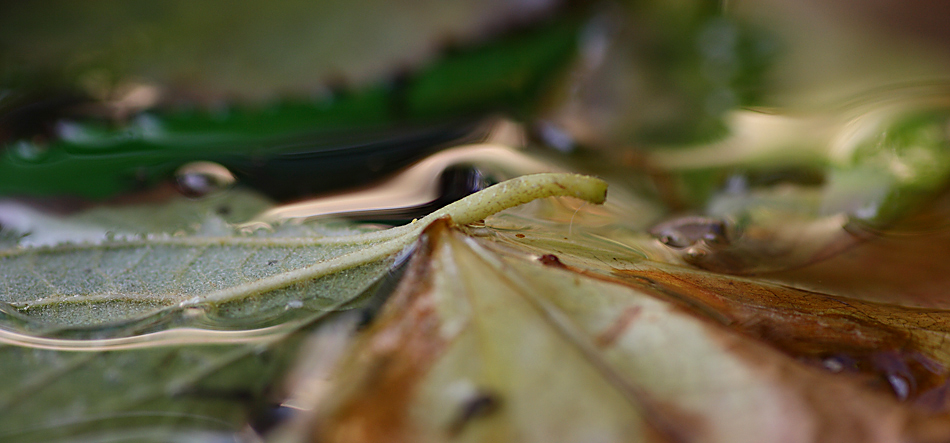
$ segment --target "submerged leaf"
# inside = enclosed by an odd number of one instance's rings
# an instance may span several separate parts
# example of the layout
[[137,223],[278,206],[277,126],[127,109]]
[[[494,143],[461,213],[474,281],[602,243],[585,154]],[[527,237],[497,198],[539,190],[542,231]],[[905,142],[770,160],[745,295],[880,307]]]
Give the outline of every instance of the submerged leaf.
[[203,438],[233,441],[232,435],[248,423],[266,419],[268,410],[276,402],[280,378],[294,358],[301,334],[292,334],[296,328],[282,328],[250,334],[209,336],[193,331],[174,334],[161,333],[124,340],[42,340],[3,331],[0,349],[0,369],[6,378],[0,389],[0,438],[4,441],[135,441],[182,441]]

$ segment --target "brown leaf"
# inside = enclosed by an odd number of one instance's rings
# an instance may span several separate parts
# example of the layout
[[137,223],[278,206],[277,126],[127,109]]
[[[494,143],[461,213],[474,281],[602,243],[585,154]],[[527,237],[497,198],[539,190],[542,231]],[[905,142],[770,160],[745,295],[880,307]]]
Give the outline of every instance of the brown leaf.
[[[903,345],[878,363],[905,361],[917,351],[924,366],[946,361],[933,352],[941,326],[902,335],[899,322],[921,320],[921,313],[906,309],[891,317],[889,308],[865,302],[858,311],[829,297],[749,280],[629,261],[612,275],[573,267],[569,256],[530,256],[489,238],[472,237],[442,221],[427,229],[423,244],[399,290],[376,323],[359,340],[352,358],[341,366],[335,388],[320,409],[311,437],[317,441],[513,441],[522,442],[595,441],[851,442],[944,441],[950,438],[950,416],[915,404],[899,402],[891,391],[869,384],[868,374],[823,370],[805,357],[824,340],[871,352],[894,342]],[[795,346],[795,337],[802,337],[804,352]],[[787,340],[761,333],[770,329]]]

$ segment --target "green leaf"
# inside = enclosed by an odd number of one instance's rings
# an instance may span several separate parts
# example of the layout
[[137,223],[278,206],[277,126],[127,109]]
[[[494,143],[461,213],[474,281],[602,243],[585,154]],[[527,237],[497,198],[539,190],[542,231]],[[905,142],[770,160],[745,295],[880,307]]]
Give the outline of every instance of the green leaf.
[[[34,225],[19,226],[25,234],[13,248],[0,251],[0,271],[9,276],[0,285],[2,301],[11,311],[5,320],[12,325],[34,331],[111,325],[132,327],[137,321],[144,328],[192,325],[234,328],[268,324],[316,312],[333,310],[363,292],[388,271],[400,248],[391,248],[369,258],[353,260],[346,258],[381,242],[359,237],[367,229],[332,221],[303,227],[290,226],[243,231],[214,212],[223,205],[238,214],[247,212],[248,207],[264,208],[255,195],[234,194],[226,201],[195,203],[183,199],[160,205],[150,205],[110,210],[93,210],[61,220],[47,220],[23,207],[7,207],[3,219],[29,218]],[[308,285],[308,281],[322,277],[319,285]]]
[[[286,398],[280,387],[305,338],[346,340],[359,316],[329,317],[330,312],[350,308],[361,295],[371,295],[401,255],[411,251],[422,229],[442,217],[471,224],[503,209],[548,196],[573,196],[596,203],[605,201],[606,184],[595,178],[570,174],[536,174],[504,182],[445,207],[417,222],[383,231],[332,220],[306,224],[287,224],[245,233],[213,211],[225,204],[238,212],[263,205],[258,196],[234,192],[227,197],[196,202],[174,201],[161,206],[93,210],[63,219],[44,219],[22,207],[8,206],[3,213],[5,229],[20,215],[33,224],[21,223],[17,241],[0,252],[0,274],[11,277],[4,283],[0,339],[0,369],[7,379],[0,389],[0,437],[6,441],[103,441],[111,439],[134,439],[138,441],[180,441],[211,438],[230,440],[249,423],[266,422],[269,411]],[[142,234],[157,227],[156,220],[138,225],[157,213],[178,221],[166,226],[181,230],[198,218],[200,223],[174,235]],[[103,226],[119,228],[107,235]],[[322,318],[335,319],[324,328]],[[330,359],[323,349],[318,357]]]
[[[293,226],[257,230],[244,235],[211,214],[196,231],[182,235],[100,231],[103,238],[96,238],[96,226],[82,223],[85,219],[98,218],[94,213],[81,216],[61,229],[82,232],[84,242],[20,247],[0,251],[0,272],[11,277],[0,285],[1,301],[14,310],[16,317],[27,317],[26,327],[79,327],[119,323],[198,310],[220,320],[260,323],[279,317],[289,307],[320,311],[336,309],[364,291],[388,271],[398,255],[413,243],[420,230],[434,219],[447,216],[465,225],[507,208],[552,195],[572,195],[596,201],[605,199],[606,185],[597,180],[569,174],[540,174],[507,181],[434,212],[419,222],[383,231],[356,233],[327,225],[314,225],[293,234]],[[142,209],[126,210],[128,217],[141,216]],[[25,235],[24,240],[45,235],[41,232]],[[145,211],[165,212],[165,208],[153,208]],[[6,217],[15,218],[18,214],[11,212]]]
[[42,339],[0,331],[0,368],[7,380],[0,389],[0,440],[21,442],[112,441],[189,441],[213,438],[232,442],[233,435],[253,420],[263,418],[278,400],[275,396],[281,378],[295,358],[302,334],[294,333],[296,328],[282,328],[232,335],[181,331],[176,334],[166,331],[124,339],[100,340],[64,340]]
[[[357,20],[345,3],[313,5],[301,4],[248,8],[232,5],[150,4],[131,2],[108,6],[109,12],[50,1],[43,8],[19,7],[0,19],[0,43],[11,47],[12,56],[28,60],[12,66],[26,70],[26,82],[2,81],[12,92],[0,100],[0,115],[7,116],[0,145],[0,194],[35,195],[68,195],[100,199],[169,179],[180,166],[196,161],[219,162],[258,187],[276,187],[279,194],[344,187],[396,169],[446,143],[470,135],[477,121],[502,111],[523,115],[532,111],[576,54],[576,40],[584,15],[539,22],[526,30],[469,45],[430,61],[421,54],[402,57],[423,59],[408,63],[385,47],[363,43],[364,38],[429,55],[455,24],[462,34],[474,34],[479,14],[503,16],[529,6],[508,5],[468,11],[470,5],[448,2],[384,12],[390,5],[369,8],[377,15],[360,13]],[[44,105],[30,95],[30,83],[39,76],[32,71],[54,70],[61,64],[81,72],[75,76],[116,76],[101,86],[109,93],[87,101],[86,111],[53,111],[49,122],[30,121],[30,108]],[[356,27],[351,37],[322,38],[323,26],[268,26],[259,22],[274,20],[299,21],[314,17],[333,22],[337,14],[361,24],[385,19],[388,26]],[[379,71],[353,84],[353,91],[330,93],[324,83],[341,72],[334,59],[343,65],[358,59]],[[91,109],[123,108],[114,94],[129,82],[159,98],[118,112],[87,112]],[[159,94],[169,83],[198,88],[199,96],[212,98],[213,106],[166,106],[177,101],[174,94]],[[289,59],[294,67],[288,78],[243,83],[262,72],[237,75],[234,64],[252,71],[265,66],[268,75],[277,75]],[[449,30],[402,23],[432,14],[448,22]],[[224,72],[202,68],[179,80],[178,69],[190,70],[217,57],[225,58],[212,66],[231,66]],[[138,45],[140,38],[154,42],[110,63],[108,52]],[[300,54],[259,63],[247,63],[260,48],[267,59],[293,48]],[[204,47],[208,39],[226,39],[241,50],[227,51]],[[196,17],[174,15],[175,8],[205,17],[223,28],[216,31]],[[235,95],[260,93],[269,87],[277,89],[244,103],[233,102]],[[43,87],[70,91],[76,81],[72,78]],[[46,25],[59,20],[77,28],[67,31]],[[37,125],[56,129],[40,133],[31,128]],[[232,14],[222,18],[217,9],[227,7]],[[409,40],[433,40],[406,47]],[[439,15],[434,10],[450,11],[452,18]],[[107,57],[104,67],[91,60]],[[384,37],[397,29],[401,38]],[[254,40],[253,45],[233,42],[244,39]],[[178,65],[192,55],[198,60]],[[278,94],[283,101],[264,100]],[[413,37],[400,32],[412,27]],[[280,29],[291,34],[280,39]],[[339,40],[355,42],[353,48]],[[230,22],[242,23],[236,30]]]

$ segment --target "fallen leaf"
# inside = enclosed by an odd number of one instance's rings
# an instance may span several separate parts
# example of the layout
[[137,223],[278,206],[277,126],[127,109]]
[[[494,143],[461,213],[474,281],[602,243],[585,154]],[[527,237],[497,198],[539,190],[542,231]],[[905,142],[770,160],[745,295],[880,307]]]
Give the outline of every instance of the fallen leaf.
[[[644,284],[644,273],[619,274],[620,278],[586,274],[551,255],[538,259],[501,252],[491,239],[475,238],[443,221],[431,226],[400,287],[377,322],[360,338],[350,358],[340,367],[336,390],[328,394],[309,432],[314,441],[527,441],[701,441],[748,442],[942,441],[950,436],[950,415],[899,402],[890,392],[868,388],[861,377],[822,370],[775,348],[772,343],[699,313],[663,291],[675,288],[686,299],[698,289]],[[707,282],[702,287],[712,294],[723,289]],[[806,313],[820,322],[823,313],[812,311]],[[677,279],[664,271],[656,278]]]
[[595,201],[603,201],[607,185],[598,180],[570,174],[536,174],[504,182],[432,213],[418,223],[372,232],[352,233],[352,226],[334,233],[331,224],[288,236],[284,229],[260,230],[244,236],[227,225],[206,233],[205,226],[215,226],[213,214],[191,235],[171,235],[111,234],[97,240],[94,227],[83,226],[81,243],[15,247],[0,251],[0,272],[11,277],[0,286],[1,301],[18,315],[30,318],[24,325],[30,329],[76,327],[119,323],[159,316],[180,325],[179,317],[195,310],[211,310],[211,317],[238,321],[229,327],[238,327],[243,320],[258,326],[290,308],[330,311],[353,299],[386,274],[400,254],[407,251],[425,225],[442,216],[451,216],[463,223],[471,223],[507,208],[551,195],[573,195]]
[[[22,206],[8,206],[3,215],[7,242],[0,254],[0,274],[7,276],[0,291],[0,368],[6,379],[0,390],[0,439],[7,441],[106,441],[114,438],[142,441],[180,441],[247,438],[265,430],[286,407],[280,405],[288,396],[282,384],[306,337],[327,335],[322,325],[345,324],[336,334],[346,340],[360,315],[329,315],[354,307],[384,284],[400,257],[412,251],[420,232],[434,220],[449,216],[470,224],[511,206],[552,195],[573,195],[596,203],[605,200],[606,184],[594,178],[571,174],[537,174],[504,182],[445,207],[418,222],[382,231],[335,220],[284,225],[244,232],[254,226],[228,224],[214,209],[223,203],[236,208],[259,205],[257,197],[232,192],[229,201],[172,202],[164,206],[100,209],[60,218],[45,217]],[[157,223],[149,214],[160,214],[176,223]],[[151,231],[159,226],[181,230],[171,234]]]

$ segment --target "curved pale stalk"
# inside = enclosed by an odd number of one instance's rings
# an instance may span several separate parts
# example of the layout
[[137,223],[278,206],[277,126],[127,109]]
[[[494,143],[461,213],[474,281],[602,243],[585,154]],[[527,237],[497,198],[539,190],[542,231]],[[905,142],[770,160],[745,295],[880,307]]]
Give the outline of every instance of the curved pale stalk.
[[543,173],[523,176],[497,184],[446,206],[421,219],[405,225],[386,230],[343,237],[353,243],[372,244],[365,248],[289,272],[261,279],[254,282],[209,293],[200,298],[190,300],[182,305],[206,302],[223,302],[277,289],[376,261],[397,253],[413,243],[424,228],[437,219],[449,217],[457,224],[462,225],[473,223],[501,211],[541,198],[556,196],[566,196],[578,198],[598,205],[606,200],[607,183],[602,180],[588,176],[564,173]]

